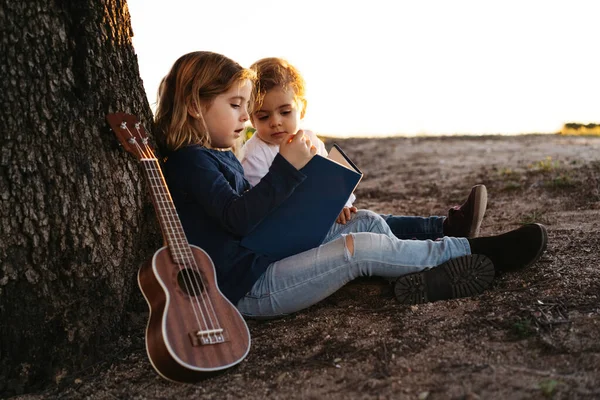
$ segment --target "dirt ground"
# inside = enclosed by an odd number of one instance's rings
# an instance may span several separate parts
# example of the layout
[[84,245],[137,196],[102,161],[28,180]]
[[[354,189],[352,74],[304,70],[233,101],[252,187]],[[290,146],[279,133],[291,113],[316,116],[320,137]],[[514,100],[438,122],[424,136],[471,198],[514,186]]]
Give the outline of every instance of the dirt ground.
[[157,377],[146,356],[143,338],[147,313],[133,313],[131,329],[104,362],[65,378],[43,392],[17,397],[21,399],[61,398],[66,399],[180,399],[195,398],[218,399],[257,398],[293,399],[350,398],[373,399],[600,399],[600,137],[568,137],[556,135],[358,139],[336,140],[366,173],[357,191],[357,206],[381,212],[409,215],[445,215],[449,206],[462,203],[473,184],[483,183],[488,187],[489,201],[481,235],[496,234],[532,221],[546,224],[549,234],[549,247],[540,261],[528,269],[497,278],[491,290],[477,297],[403,307],[394,300],[389,283],[379,278],[366,278],[353,282],[324,301],[303,312],[282,319],[267,321],[247,321],[252,335],[252,349],[243,363],[218,376],[196,384],[174,384]]

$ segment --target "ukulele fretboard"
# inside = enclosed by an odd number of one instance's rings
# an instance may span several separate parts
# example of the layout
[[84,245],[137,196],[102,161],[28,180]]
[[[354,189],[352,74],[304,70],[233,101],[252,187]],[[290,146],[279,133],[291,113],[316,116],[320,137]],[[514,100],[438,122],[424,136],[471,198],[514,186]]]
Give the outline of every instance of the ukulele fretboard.
[[156,158],[147,158],[140,160],[147,178],[150,188],[152,198],[157,214],[160,226],[171,253],[174,262],[180,264],[185,264],[186,261],[193,259],[191,251],[180,220],[176,210],[169,191]]

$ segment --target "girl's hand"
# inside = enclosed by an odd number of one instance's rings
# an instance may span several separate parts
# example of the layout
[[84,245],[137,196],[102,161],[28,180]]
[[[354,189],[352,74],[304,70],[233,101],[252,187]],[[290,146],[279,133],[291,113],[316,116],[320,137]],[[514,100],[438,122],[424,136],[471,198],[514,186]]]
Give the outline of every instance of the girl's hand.
[[311,143],[310,139],[304,136],[304,132],[300,130],[295,134],[289,134],[281,143],[279,152],[285,159],[297,169],[304,167],[317,152],[317,148]]
[[340,214],[336,220],[337,223],[341,224],[345,224],[349,221],[350,221],[352,213],[356,213],[357,212],[357,208],[353,206],[351,207],[344,207]]

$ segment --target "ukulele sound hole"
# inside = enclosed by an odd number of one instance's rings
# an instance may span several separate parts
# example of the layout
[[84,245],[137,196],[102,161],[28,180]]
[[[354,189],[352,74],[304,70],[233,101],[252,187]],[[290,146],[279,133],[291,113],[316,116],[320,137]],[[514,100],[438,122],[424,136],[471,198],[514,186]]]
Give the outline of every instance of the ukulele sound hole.
[[178,272],[177,278],[178,284],[181,290],[188,295],[194,297],[200,295],[204,289],[201,276],[199,272],[188,268],[182,270]]

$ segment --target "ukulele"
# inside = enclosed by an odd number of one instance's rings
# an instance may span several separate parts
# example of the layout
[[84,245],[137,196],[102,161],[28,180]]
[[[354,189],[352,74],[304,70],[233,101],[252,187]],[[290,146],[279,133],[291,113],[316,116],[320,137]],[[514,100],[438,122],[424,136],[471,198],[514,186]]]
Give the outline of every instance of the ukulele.
[[145,336],[147,354],[152,365],[158,374],[167,379],[179,382],[194,382],[237,364],[245,358],[250,348],[250,336],[246,323],[239,312],[220,291],[216,282],[214,265],[208,254],[200,248],[189,244],[172,200],[158,161],[150,146],[144,129],[135,116],[123,113],[107,114],[107,120],[123,147],[140,161],[145,174],[166,246],[156,251],[153,257],[142,265],[138,272],[138,283],[149,307],[150,313]]

